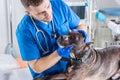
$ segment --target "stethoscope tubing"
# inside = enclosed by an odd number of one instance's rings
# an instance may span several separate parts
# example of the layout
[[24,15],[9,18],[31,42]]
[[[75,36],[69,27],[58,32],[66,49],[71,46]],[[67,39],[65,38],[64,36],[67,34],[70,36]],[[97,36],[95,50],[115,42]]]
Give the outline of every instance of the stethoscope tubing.
[[[38,28],[32,17],[30,16],[31,19],[33,24],[36,29],[36,34],[35,35],[39,46],[43,52],[43,54],[45,54],[49,52],[50,51],[48,45],[46,37],[43,31],[39,29]],[[45,39],[45,43],[47,48],[47,51],[44,49],[40,43],[40,41],[38,37],[38,33],[40,32],[42,34],[44,39]],[[52,23],[52,27],[54,27],[53,22]],[[53,30],[54,30],[54,29],[53,28]]]

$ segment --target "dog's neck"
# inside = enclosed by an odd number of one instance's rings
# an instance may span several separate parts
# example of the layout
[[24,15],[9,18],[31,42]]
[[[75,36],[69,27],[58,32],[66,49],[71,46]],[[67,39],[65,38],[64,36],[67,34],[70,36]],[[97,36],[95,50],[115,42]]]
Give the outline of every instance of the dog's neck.
[[75,48],[74,52],[76,57],[80,59],[82,59],[87,53],[87,56],[89,52],[90,54],[90,45],[91,43],[86,44],[84,43],[83,43],[79,45],[75,45],[75,46],[74,50]]
[[88,45],[84,43],[80,45],[75,45],[75,50],[76,52],[74,53],[78,54],[82,51],[83,52],[85,52],[89,50],[89,46],[86,46]]

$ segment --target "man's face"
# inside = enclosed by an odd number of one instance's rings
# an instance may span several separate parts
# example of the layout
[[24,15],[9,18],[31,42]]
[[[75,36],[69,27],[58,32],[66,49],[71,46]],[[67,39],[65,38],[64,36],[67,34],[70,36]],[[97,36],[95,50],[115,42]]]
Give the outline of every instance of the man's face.
[[49,1],[50,0],[43,0],[43,2],[38,6],[37,7],[29,6],[30,10],[28,10],[29,14],[30,15],[35,18],[41,21],[48,22],[50,22],[52,19],[52,12],[51,5]]

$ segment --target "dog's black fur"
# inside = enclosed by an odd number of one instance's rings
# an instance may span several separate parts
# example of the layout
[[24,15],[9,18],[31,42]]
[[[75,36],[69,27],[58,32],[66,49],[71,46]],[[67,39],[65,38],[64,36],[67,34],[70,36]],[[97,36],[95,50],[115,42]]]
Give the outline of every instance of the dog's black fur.
[[[60,36],[57,41],[58,45],[63,47],[73,45],[74,47],[72,51],[73,54],[74,52],[75,58],[76,58],[80,59],[84,57],[85,54],[89,51],[90,51],[90,53],[86,59],[79,65],[75,66],[77,67],[72,70],[72,71],[67,74],[67,80],[105,80],[112,79],[111,77],[117,73],[119,76],[120,74],[120,47],[110,47],[98,50],[91,48],[90,48],[89,44],[85,44],[84,42],[84,38],[81,33],[75,32],[72,32],[68,33],[68,35]],[[117,79],[118,80],[119,80],[118,77],[120,78],[120,76],[116,77]]]

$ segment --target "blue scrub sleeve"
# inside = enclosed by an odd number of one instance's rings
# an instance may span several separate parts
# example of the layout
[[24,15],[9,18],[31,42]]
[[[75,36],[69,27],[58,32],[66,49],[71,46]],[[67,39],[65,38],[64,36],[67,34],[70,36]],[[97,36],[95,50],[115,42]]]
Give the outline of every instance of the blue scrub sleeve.
[[67,4],[63,2],[64,4],[62,5],[66,8],[64,8],[66,13],[65,12],[66,16],[68,16],[69,25],[71,29],[73,29],[77,28],[80,22],[80,18],[79,17]]
[[[31,35],[30,31],[28,30],[24,30],[20,31],[22,30],[17,30],[16,33],[17,38],[20,51],[22,59],[26,61],[33,60],[40,58],[40,55],[39,50],[32,36]],[[24,25],[24,27],[25,27],[25,26]]]

